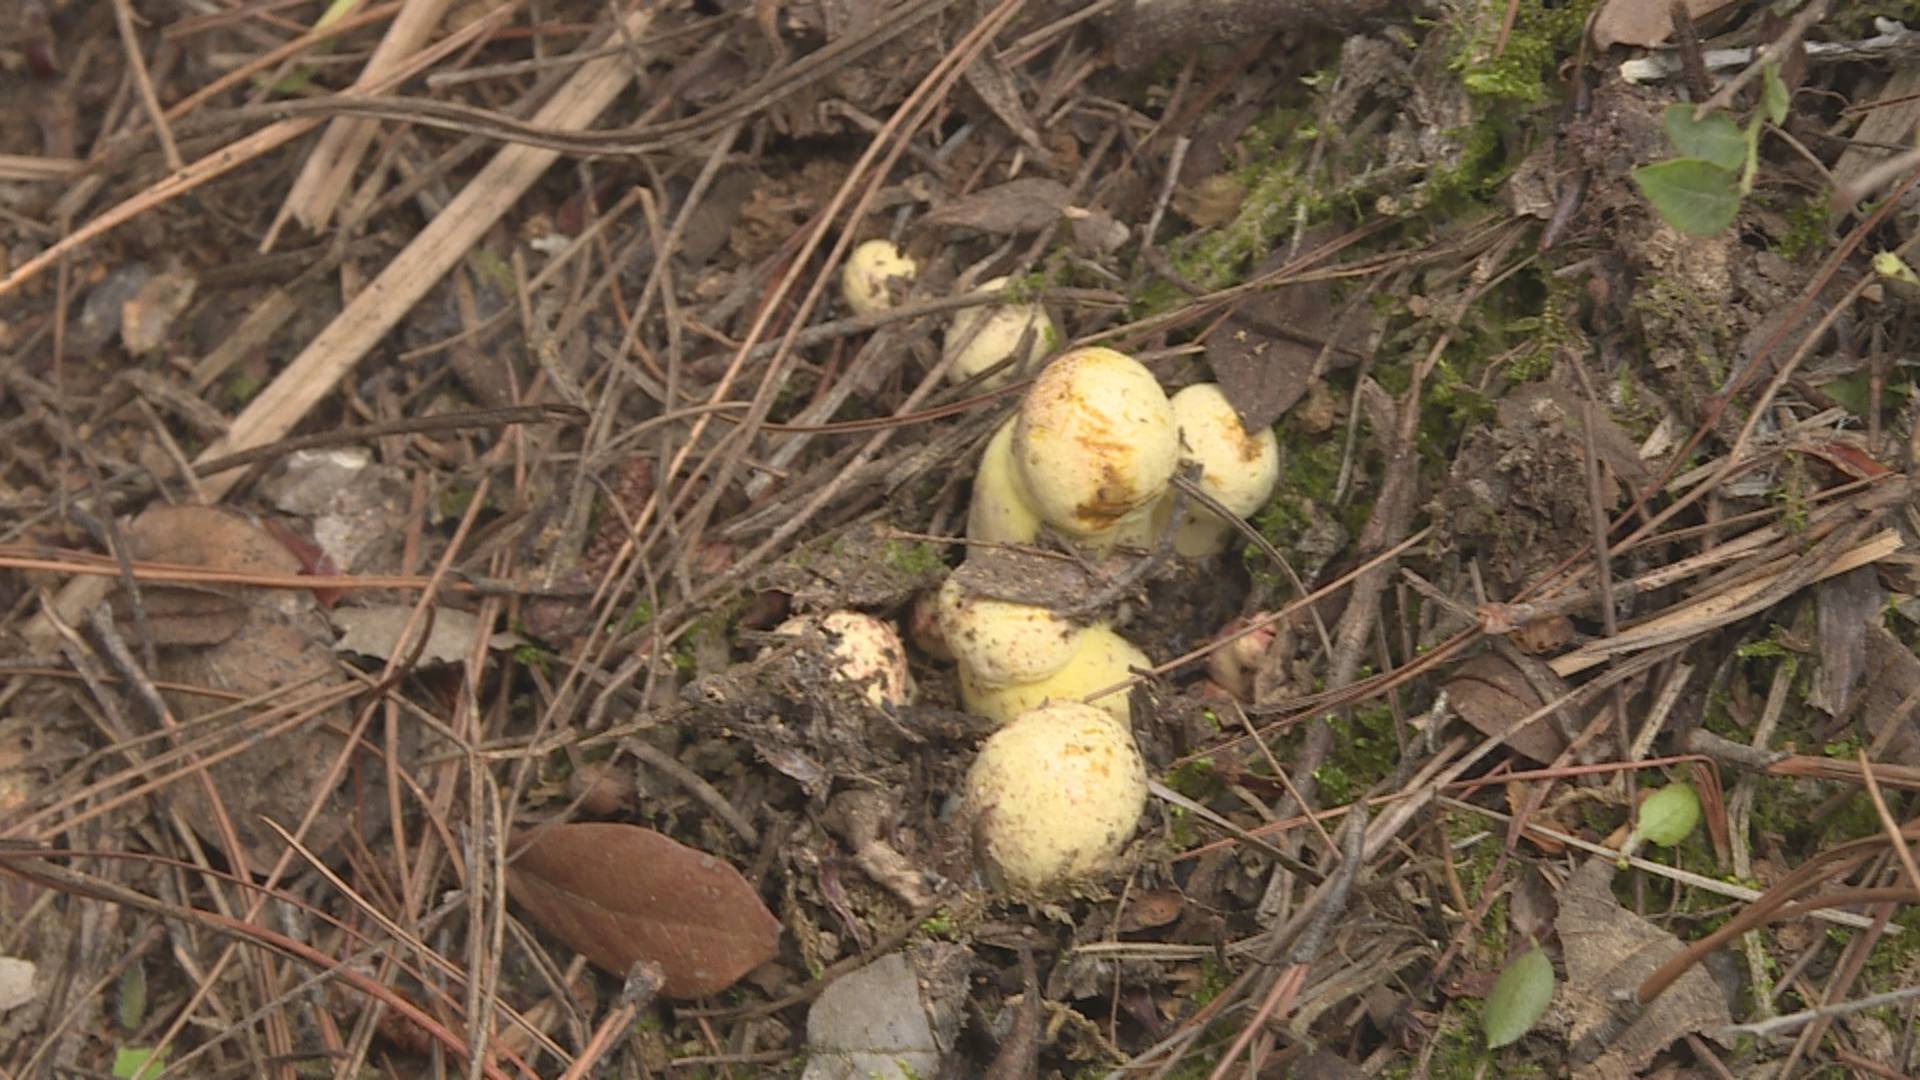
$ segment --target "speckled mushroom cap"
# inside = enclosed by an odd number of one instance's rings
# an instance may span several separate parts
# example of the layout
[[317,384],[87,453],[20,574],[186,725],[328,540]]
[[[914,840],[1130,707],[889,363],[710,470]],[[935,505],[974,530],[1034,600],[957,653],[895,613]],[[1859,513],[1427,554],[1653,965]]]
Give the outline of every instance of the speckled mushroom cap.
[[959,665],[978,685],[995,687],[1040,680],[1060,670],[1074,656],[1083,628],[1045,608],[968,595],[956,579],[950,578],[943,584],[938,601],[940,625],[947,647]]
[[897,294],[903,293],[917,278],[918,264],[888,239],[871,239],[858,245],[851,251],[842,267],[840,281],[843,300],[856,315],[869,315],[892,308],[897,303]]
[[904,647],[892,625],[874,616],[854,611],[835,611],[819,616],[801,616],[789,619],[774,629],[777,634],[800,635],[816,625],[825,639],[838,676],[844,680],[862,687],[867,700],[876,707],[898,707],[912,703],[915,692]]
[[[962,382],[1013,356],[1023,341],[1028,343],[1023,357],[981,383],[983,389],[993,388],[1032,369],[1053,347],[1059,335],[1045,309],[1036,304],[1010,303],[960,309],[952,318],[944,338],[943,355],[953,361],[946,374],[950,382]],[[999,277],[983,282],[974,292],[990,292],[1004,288],[1010,279]]]
[[1073,350],[1055,359],[1041,372],[1021,406],[1014,432],[1014,461],[1030,506],[1040,518],[1065,534],[1096,538],[1162,495],[1178,460],[1178,435],[1170,402],[1150,371],[1127,355],[1101,346]]
[[1130,733],[1101,710],[1075,702],[1062,702],[1026,712],[987,739],[967,776],[966,795],[978,852],[989,876],[1001,887],[1033,893],[1102,874],[1125,846],[1140,822],[1148,790],[1144,765]]

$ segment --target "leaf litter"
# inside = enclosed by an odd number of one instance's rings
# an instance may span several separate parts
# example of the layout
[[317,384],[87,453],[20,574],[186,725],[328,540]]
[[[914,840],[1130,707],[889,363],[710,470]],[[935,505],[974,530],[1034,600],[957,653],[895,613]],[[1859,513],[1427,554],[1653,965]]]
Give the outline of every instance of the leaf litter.
[[[1000,10],[935,1],[787,7],[738,20],[687,9],[489,8],[434,27],[376,6],[321,29],[311,8],[190,14],[46,1],[0,16],[0,127],[0,428],[0,592],[10,644],[0,727],[8,840],[40,854],[108,850],[72,905],[43,903],[48,876],[0,881],[10,953],[84,989],[137,965],[171,1033],[70,1029],[39,995],[0,1018],[5,1057],[106,1072],[120,1053],[248,1073],[352,1046],[341,1074],[496,1031],[480,1072],[700,1067],[816,1076],[872,1049],[957,1076],[1273,1068],[1473,1075],[1575,1063],[1583,1075],[1911,1063],[1857,1014],[1800,1020],[1827,1038],[1721,1041],[1742,1001],[1810,1002],[1769,970],[1833,970],[1825,1001],[1876,993],[1904,941],[1902,867],[1846,864],[1881,905],[1755,926],[1744,983],[1713,984],[1688,950],[1726,909],[1802,895],[1800,870],[1898,821],[1915,763],[1910,526],[1909,294],[1870,270],[1901,180],[1898,69],[1860,42],[1895,32],[1849,13],[1724,4],[1457,5],[1439,14],[1236,2],[1184,13]],[[958,543],[974,454],[1020,391],[946,390],[932,374],[959,285],[1005,275],[1069,337],[1134,352],[1169,389],[1218,378],[1244,422],[1278,425],[1287,477],[1247,548],[1196,566]],[[1152,657],[1131,700],[1159,797],[1119,874],[1069,895],[1009,903],[982,890],[952,805],[984,723],[960,710],[924,601],[956,566],[971,588],[1111,623]],[[919,630],[916,704],[883,709],[835,681],[823,641],[769,638],[783,619],[839,609]],[[830,296],[838,240],[900,241],[924,268],[901,309],[850,321]],[[1528,1033],[1489,1052],[1471,1016],[1514,953],[1568,976]],[[1695,786],[1711,832],[1614,869],[1639,790]],[[1677,159],[1711,167],[1712,236],[1632,182]],[[371,153],[290,194],[269,145],[302,160],[359,125]],[[92,921],[113,903],[240,935],[230,958],[207,941]],[[1629,81],[1614,64],[1631,43],[1664,43],[1673,81]],[[1252,639],[1234,688],[1206,677],[1229,626]],[[306,1006],[284,956],[347,975]],[[1621,1003],[1667,957],[1687,970],[1643,1010]],[[1759,41],[1783,63],[1729,70],[1722,47]],[[369,984],[351,965],[371,946],[399,965]],[[433,636],[402,639],[426,592]],[[1338,823],[1371,798],[1364,835]],[[638,75],[651,106],[611,88]]]

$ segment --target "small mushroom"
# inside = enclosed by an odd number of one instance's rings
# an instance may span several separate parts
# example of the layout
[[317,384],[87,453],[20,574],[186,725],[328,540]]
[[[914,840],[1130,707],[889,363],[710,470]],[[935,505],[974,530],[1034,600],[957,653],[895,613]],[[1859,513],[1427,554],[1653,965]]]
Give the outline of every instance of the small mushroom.
[[[1183,461],[1200,465],[1199,488],[1239,517],[1245,518],[1262,508],[1271,495],[1279,475],[1278,442],[1271,428],[1249,433],[1242,425],[1234,408],[1217,383],[1194,384],[1174,394],[1170,402],[1181,440]],[[1173,535],[1176,554],[1193,559],[1224,552],[1233,530],[1231,523],[1207,508],[1191,507]]]
[[[943,355],[951,360],[946,377],[952,382],[962,382],[1016,355],[1023,341],[1027,343],[1022,357],[981,382],[981,387],[990,389],[1001,385],[1036,364],[1051,350],[1060,337],[1045,309],[1035,304],[1010,303],[961,309],[953,316],[944,339]],[[1000,276],[982,283],[975,292],[994,292],[1006,287],[1009,279]]]
[[951,576],[943,585],[938,596],[940,625],[946,646],[962,670],[981,686],[996,687],[1033,682],[1050,676],[1066,665],[1076,652],[1083,629],[1050,609],[971,595]]
[[1146,769],[1129,732],[1102,711],[1076,702],[1064,702],[1025,712],[986,740],[968,774],[965,793],[979,855],[989,876],[998,886],[1016,891],[1041,892],[1104,874],[1131,838],[1144,811],[1147,789]]
[[800,636],[817,627],[824,638],[838,678],[861,689],[867,700],[877,708],[895,708],[911,704],[916,693],[904,647],[891,625],[871,615],[853,611],[836,611],[820,616],[801,616],[789,619],[774,629],[776,634]]
[[966,534],[969,540],[1005,543],[1033,543],[1039,536],[1040,522],[1022,489],[1012,456],[1014,421],[1008,419],[989,439],[974,478]]
[[874,239],[863,242],[854,248],[843,265],[841,275],[842,298],[855,315],[865,316],[892,308],[917,278],[918,264],[887,239]]

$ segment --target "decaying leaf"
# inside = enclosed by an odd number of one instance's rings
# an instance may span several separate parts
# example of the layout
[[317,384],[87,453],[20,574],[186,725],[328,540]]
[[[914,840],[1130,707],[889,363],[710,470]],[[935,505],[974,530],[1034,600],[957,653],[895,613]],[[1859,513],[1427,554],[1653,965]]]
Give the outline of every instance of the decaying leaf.
[[[1334,301],[1330,282],[1308,281],[1263,291],[1241,302],[1232,317],[1206,340],[1207,360],[1247,430],[1271,426],[1306,394],[1325,342],[1332,340],[1323,371],[1349,367],[1365,341],[1370,321],[1364,308],[1355,317],[1341,320],[1341,306]],[[1289,261],[1288,251],[1281,249],[1256,268],[1256,276],[1277,270]],[[1311,231],[1303,240],[1308,248],[1332,236],[1330,229]]]
[[[335,649],[385,660],[392,657],[400,640],[400,635],[412,613],[411,605],[387,605],[370,607],[342,607],[331,612],[331,621],[342,633]],[[484,634],[484,629],[471,612],[441,607],[434,612],[431,631],[418,659],[421,664],[448,664],[461,662],[471,650],[475,638]],[[489,635],[487,643],[490,648],[505,648],[524,643],[524,639],[511,633]],[[410,652],[413,645],[404,647]]]
[[[1594,44],[1602,50],[1616,44],[1644,47],[1652,47],[1664,43],[1673,31],[1671,0],[1607,0],[1594,19],[1592,33]],[[1697,19],[1727,5],[1732,0],[1683,0],[1690,17]]]
[[1670,1043],[1690,1033],[1709,1034],[1731,1023],[1727,1002],[1711,976],[1701,967],[1691,969],[1653,1003],[1643,1008],[1632,1004],[1631,997],[1645,977],[1684,947],[1675,937],[1622,907],[1611,892],[1614,865],[1605,858],[1592,858],[1572,875],[1560,898],[1560,914],[1556,923],[1567,974],[1566,997],[1574,1013],[1570,1032],[1576,1077],[1598,1080],[1625,1080],[1636,1075]]
[[1920,765],[1920,739],[1911,713],[1904,704],[1912,694],[1920,693],[1920,659],[1898,636],[1877,621],[1868,626],[1865,645],[1865,673],[1859,689],[1860,699],[1854,706],[1855,714],[1861,717],[1871,735],[1876,757],[1906,765]]
[[[1447,693],[1461,717],[1484,735],[1492,736],[1505,731],[1516,721],[1538,709],[1544,703],[1524,674],[1499,655],[1487,652],[1466,661],[1446,686]],[[1548,717],[1542,717],[1506,738],[1506,744],[1519,753],[1541,764],[1552,762],[1567,745]]]
[[627,824],[582,822],[557,825],[532,832],[519,839],[507,872],[507,890],[532,921],[600,967],[622,977],[639,960],[657,962],[665,972],[664,995],[684,999],[716,994],[775,955],[781,925],[739,871],[712,855],[689,848],[647,828]]
[[[329,646],[330,636],[310,591],[240,587],[155,587],[141,589],[159,650],[155,680],[249,698],[282,698],[292,693],[308,694],[345,682]],[[244,850],[239,855],[250,869],[263,873],[278,858],[284,844],[261,820],[265,817],[292,828],[304,815],[341,745],[331,729],[347,727],[341,706],[318,711],[300,727],[269,739],[253,739],[242,752],[210,767],[213,783]],[[245,517],[216,507],[160,506],[144,511],[126,529],[127,546],[134,559],[275,575],[297,574],[300,560]],[[214,843],[220,836],[213,810],[196,779],[186,775],[166,790],[195,831]],[[313,851],[326,853],[353,822],[345,800],[335,790],[303,838]],[[177,721],[194,720],[228,706],[228,698],[169,691],[164,696]]]
[[960,197],[928,213],[924,219],[925,225],[943,227],[964,227],[997,234],[1018,234],[1038,231],[1057,223],[1069,202],[1069,192],[1065,185],[1051,179],[1035,177],[1016,180]]

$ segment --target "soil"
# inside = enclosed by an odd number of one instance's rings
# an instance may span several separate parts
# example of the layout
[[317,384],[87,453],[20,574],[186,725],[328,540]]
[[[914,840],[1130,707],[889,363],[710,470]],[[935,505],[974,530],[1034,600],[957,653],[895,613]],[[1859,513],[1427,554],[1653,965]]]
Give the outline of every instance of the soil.
[[[1912,985],[1920,896],[1910,853],[1920,763],[1913,382],[1913,91],[1896,7],[1699,3],[1629,0],[1401,5],[1214,0],[1199,4],[875,0],[729,5],[28,0],[0,7],[0,1068],[5,1075],[1072,1077],[1906,1075],[1917,1069],[1906,997],[1799,1015]],[[945,335],[990,279],[1059,327],[1048,354],[1099,344],[1138,358],[1166,391],[1217,380],[1249,432],[1273,431],[1281,480],[1220,556],[1181,558],[1147,506],[1121,536],[966,537],[974,470],[1039,365],[949,379]],[[1024,892],[1000,886],[974,850],[993,820],[966,777],[992,722],[969,712],[932,598],[952,575],[977,595],[1052,611],[1057,634],[1104,623],[1144,653],[1122,711],[1149,781],[1140,822],[1097,871]],[[907,676],[849,678],[843,637],[789,618],[852,610],[900,632]],[[885,238],[915,264],[856,312],[838,287],[847,251]],[[1673,845],[1634,830],[1639,800],[1683,784],[1701,820]],[[1037,762],[1068,802],[1078,781],[1063,762]],[[1201,505],[1176,479],[1161,508]],[[1722,58],[1765,43],[1777,64]]]

